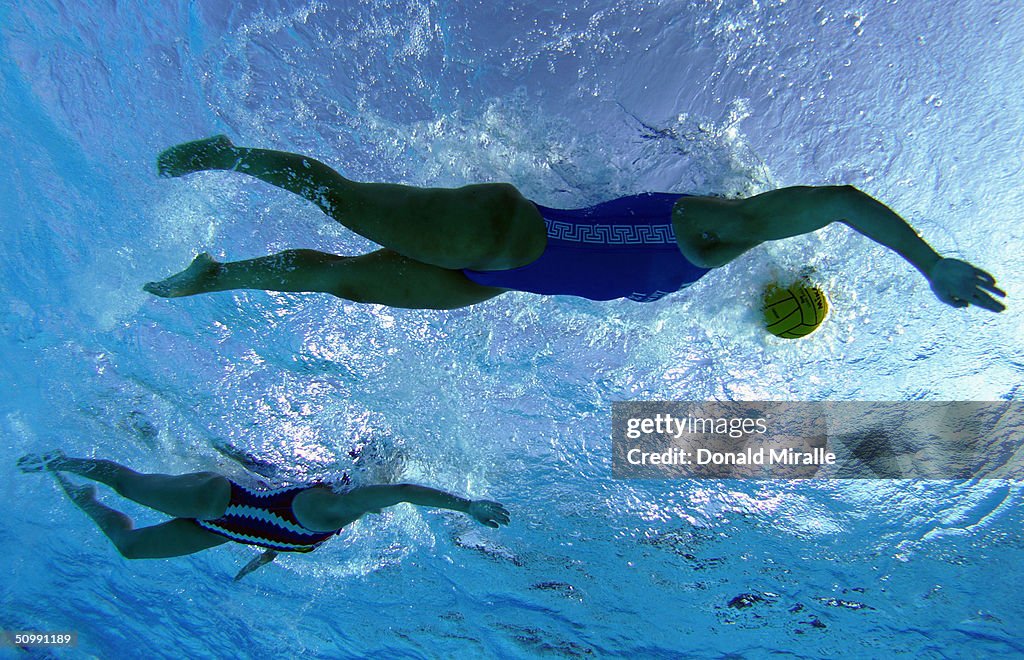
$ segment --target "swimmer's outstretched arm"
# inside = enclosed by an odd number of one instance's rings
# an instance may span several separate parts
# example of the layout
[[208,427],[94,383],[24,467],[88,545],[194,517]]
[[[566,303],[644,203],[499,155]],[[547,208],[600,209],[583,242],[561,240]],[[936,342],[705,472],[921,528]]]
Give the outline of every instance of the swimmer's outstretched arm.
[[509,513],[501,503],[485,500],[471,500],[429,487],[410,484],[399,484],[395,485],[379,485],[357,488],[347,493],[335,496],[334,502],[327,503],[326,507],[345,525],[366,513],[378,512],[382,509],[404,502],[422,506],[448,509],[465,513],[484,525],[494,528],[509,524]]
[[927,278],[936,296],[943,302],[955,307],[975,305],[998,313],[1006,307],[990,295],[1006,296],[995,284],[995,279],[988,273],[960,260],[943,258],[928,245],[902,217],[874,198],[851,186],[797,187],[770,191],[744,200],[724,200],[712,198],[691,198],[684,207],[689,218],[683,220],[691,240],[698,244],[696,248],[712,254],[721,265],[749,249],[765,241],[782,239],[815,231],[835,221],[842,222],[862,234],[899,254]]

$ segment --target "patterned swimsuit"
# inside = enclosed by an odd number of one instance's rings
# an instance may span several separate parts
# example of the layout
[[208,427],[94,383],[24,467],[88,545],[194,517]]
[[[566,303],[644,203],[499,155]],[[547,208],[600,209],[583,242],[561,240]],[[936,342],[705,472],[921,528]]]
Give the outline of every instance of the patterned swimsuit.
[[215,520],[193,519],[199,527],[240,543],[256,545],[280,551],[297,552],[310,552],[331,537],[339,533],[341,529],[327,532],[310,530],[302,525],[295,516],[292,506],[296,494],[310,489],[310,485],[269,490],[252,490],[230,481],[231,493],[229,504],[223,515]]
[[674,205],[684,195],[667,193],[645,193],[626,197],[582,209],[562,210],[535,205],[543,217],[547,233],[547,246],[539,258],[523,267],[497,271],[463,270],[468,279],[483,285],[550,295],[574,295],[596,300],[626,298],[641,302],[651,302],[694,283],[710,270],[691,264],[680,252],[672,222]]

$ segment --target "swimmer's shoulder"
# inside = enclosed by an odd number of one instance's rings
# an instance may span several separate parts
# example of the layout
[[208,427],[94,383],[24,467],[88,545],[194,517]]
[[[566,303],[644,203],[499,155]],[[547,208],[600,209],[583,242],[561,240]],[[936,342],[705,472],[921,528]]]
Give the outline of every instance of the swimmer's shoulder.
[[338,529],[351,522],[345,514],[344,505],[345,492],[337,492],[328,485],[320,484],[314,484],[297,493],[292,502],[293,513],[302,525],[312,530],[319,531],[330,531]]

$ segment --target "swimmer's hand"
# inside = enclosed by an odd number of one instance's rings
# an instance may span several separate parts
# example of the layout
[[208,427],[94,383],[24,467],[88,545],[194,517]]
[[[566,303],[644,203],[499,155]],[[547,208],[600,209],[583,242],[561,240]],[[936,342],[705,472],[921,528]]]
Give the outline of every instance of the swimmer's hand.
[[938,260],[929,272],[928,277],[932,290],[941,301],[954,307],[963,308],[973,305],[995,312],[1002,312],[1006,306],[992,297],[990,293],[1003,297],[1005,292],[996,287],[994,276],[966,262],[949,258]]
[[482,524],[493,528],[497,528],[501,525],[508,525],[509,521],[509,514],[503,505],[497,502],[485,500],[471,501],[467,514],[475,519]]
[[251,561],[244,567],[239,572],[234,578],[234,581],[238,581],[250,573],[256,570],[262,566],[274,560],[278,554],[276,551],[268,549],[260,555]]

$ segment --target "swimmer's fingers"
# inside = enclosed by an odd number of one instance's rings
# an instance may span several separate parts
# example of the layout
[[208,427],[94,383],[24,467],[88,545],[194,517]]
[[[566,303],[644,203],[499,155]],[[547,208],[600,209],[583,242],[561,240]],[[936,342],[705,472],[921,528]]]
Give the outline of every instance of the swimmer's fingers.
[[996,294],[1000,296],[1005,296],[1005,292],[1000,289],[996,286],[996,279],[989,273],[977,267],[971,266],[972,269],[973,281],[975,285]]
[[[979,291],[973,295],[971,299],[964,304],[965,307],[968,303],[997,313],[1001,312],[1005,310],[1005,305],[987,294]],[[1005,294],[1000,292],[1000,296]]]
[[496,508],[495,515],[495,519],[499,524],[504,525],[508,525],[510,521],[510,515],[508,511],[504,506],[499,503],[495,502]]
[[995,278],[990,274],[964,261],[953,259],[942,259],[934,265],[929,273],[929,279],[933,290],[941,301],[954,307],[963,308],[973,305],[995,312],[1000,312],[1006,309],[1004,305],[992,297],[989,293],[1002,297],[1006,294],[995,285]]
[[[942,300],[954,307],[961,308],[965,308],[972,305],[998,313],[1005,310],[1005,305],[983,291],[977,290],[968,297],[950,296],[948,300]],[[994,292],[1001,296],[1006,294],[998,289]]]
[[483,500],[477,500],[472,503],[470,512],[473,517],[481,523],[489,527],[496,528],[502,525],[508,525],[510,518],[509,513],[505,507],[498,502]]
[[993,298],[990,293],[1000,297],[1005,297],[1007,293],[997,287],[995,278],[989,273],[977,267],[973,267],[974,280],[973,283],[977,289],[973,292],[971,297],[967,302],[994,312],[1000,312],[1005,309],[1005,305]]
[[988,276],[988,278],[979,278],[978,285],[980,288],[995,294],[1001,297],[1005,297],[1006,293],[995,285],[995,280]]
[[966,308],[972,305],[998,313],[1005,310],[1005,305],[982,291],[977,291],[968,298],[956,296],[952,296],[948,299],[943,299],[943,301],[952,306],[958,308]]
[[976,278],[988,284],[993,285],[995,284],[995,278],[989,273],[977,267],[973,267],[974,269],[974,273]]
[[996,282],[994,277],[985,271],[976,268],[974,281],[975,289],[971,297],[967,302],[994,312],[1000,312],[1005,309],[1005,305],[988,294],[991,294],[1001,297],[1005,297],[1007,293],[996,286]]
[[500,505],[498,505],[497,509],[491,512],[487,519],[481,522],[492,528],[497,528],[500,526],[509,524],[510,518],[509,513]]

